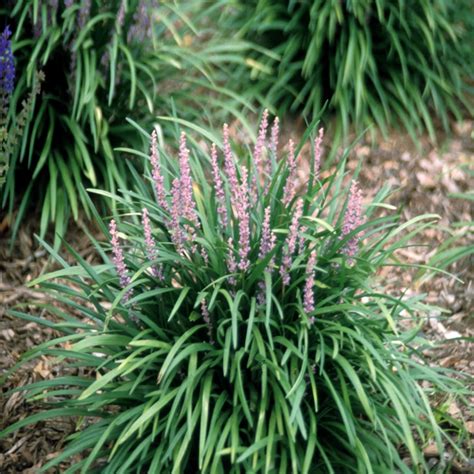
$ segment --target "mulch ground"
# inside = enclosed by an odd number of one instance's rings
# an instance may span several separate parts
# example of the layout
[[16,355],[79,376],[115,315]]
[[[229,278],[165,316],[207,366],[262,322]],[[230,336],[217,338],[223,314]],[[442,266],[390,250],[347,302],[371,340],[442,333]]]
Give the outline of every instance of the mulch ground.
[[[456,123],[454,135],[441,138],[437,147],[422,138],[422,150],[417,149],[407,134],[393,132],[388,140],[380,140],[374,147],[362,140],[352,152],[349,167],[355,168],[359,158],[364,158],[359,182],[367,196],[371,196],[382,184],[389,183],[397,190],[390,198],[390,203],[402,210],[402,219],[407,220],[422,213],[434,213],[440,216],[438,226],[426,229],[417,239],[417,245],[401,251],[398,257],[403,261],[423,264],[431,261],[439,245],[445,243],[451,235],[447,228],[454,225],[454,231],[458,237],[457,245],[474,245],[473,228],[459,223],[473,221],[473,202],[449,196],[474,189],[472,178],[474,159],[473,122]],[[388,271],[381,276],[388,291],[426,292],[428,302],[448,311],[442,319],[437,311],[427,316],[423,330],[431,341],[451,341],[441,348],[432,350],[430,356],[435,363],[474,375],[474,345],[465,339],[474,337],[474,262],[472,256],[455,263],[446,269],[458,277],[442,274],[421,277],[414,271]],[[44,301],[44,296],[24,285],[50,268],[47,255],[34,238],[37,225],[34,218],[21,229],[10,254],[8,244],[9,222],[0,216],[0,377],[17,362],[24,352],[57,335],[54,330],[12,317],[7,311],[17,305],[23,305],[23,309],[38,312],[33,306],[35,302]],[[28,427],[0,441],[0,472],[32,474],[48,460],[55,456],[63,445],[65,437],[75,430],[74,420],[64,419],[42,422],[33,427]],[[64,369],[45,359],[32,361],[15,370],[1,388],[3,394],[16,387],[21,387],[38,380],[48,379],[62,374]],[[26,403],[20,391],[0,398],[0,429],[41,410],[40,404]],[[75,225],[66,238],[89,261],[95,257],[80,226]],[[465,422],[470,433],[474,435],[474,421],[465,407],[459,406],[453,401],[449,408],[451,416]],[[455,463],[450,472],[474,472],[474,465]],[[432,446],[426,453],[435,472],[439,458]],[[474,395],[470,401],[474,404]]]

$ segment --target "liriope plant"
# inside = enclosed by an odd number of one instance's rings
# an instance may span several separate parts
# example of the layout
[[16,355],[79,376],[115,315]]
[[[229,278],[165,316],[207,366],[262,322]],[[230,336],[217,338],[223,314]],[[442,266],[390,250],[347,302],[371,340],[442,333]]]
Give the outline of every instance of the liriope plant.
[[[116,149],[125,146],[137,149],[146,144],[138,139],[130,120],[136,120],[149,129],[155,116],[175,116],[175,107],[179,108],[181,118],[208,117],[210,102],[220,103],[219,110],[236,114],[244,102],[219,85],[226,64],[240,60],[245,45],[232,41],[224,43],[217,37],[210,38],[206,25],[195,25],[197,5],[193,2],[176,4],[170,1],[118,0],[107,2],[96,0],[69,1],[21,0],[14,2],[2,2],[0,9],[0,25],[9,24],[17,74],[16,86],[11,97],[11,117],[17,112],[17,105],[33,86],[36,69],[46,74],[42,94],[33,111],[32,120],[12,157],[0,204],[16,216],[15,231],[33,202],[40,208],[40,234],[44,236],[50,224],[54,224],[57,246],[69,218],[77,219],[82,209],[84,217],[90,217],[85,189],[99,186],[114,192],[125,185],[128,169],[125,163],[131,159]],[[206,90],[206,102],[201,98]]]
[[253,0],[249,1],[229,0],[224,2],[225,12],[221,19],[222,24],[265,47],[272,49],[274,55],[264,54],[254,57],[254,87],[280,110],[301,110],[310,115],[325,112],[327,117],[335,115],[338,135],[345,134],[351,126],[361,130],[375,123],[385,134],[390,126],[404,126],[416,142],[420,134],[426,129],[432,140],[436,139],[437,121],[449,130],[452,117],[458,118],[472,114],[472,79],[474,67],[471,51],[474,47],[472,28],[472,2],[465,0],[454,2],[447,0],[432,0],[413,2],[402,0],[357,0],[335,1]]
[[[145,182],[138,175],[135,186],[116,195],[99,191],[115,200],[120,213],[105,221],[95,214],[107,241],[94,243],[104,263],[92,265],[67,246],[77,265],[71,265],[45,243],[62,268],[35,280],[55,303],[43,307],[55,315],[55,321],[17,309],[10,314],[60,330],[63,336],[43,344],[25,355],[24,362],[40,356],[68,368],[64,375],[12,390],[26,392],[29,400],[44,403],[45,411],[14,424],[0,433],[1,438],[29,424],[52,417],[77,416],[77,432],[70,437],[63,451],[42,467],[43,472],[70,457],[74,462],[67,472],[124,474],[174,472],[246,473],[250,472],[337,473],[428,472],[422,449],[433,442],[441,453],[450,439],[437,422],[445,396],[462,392],[462,385],[424,361],[418,316],[429,310],[420,296],[391,295],[381,288],[375,274],[381,267],[403,265],[394,253],[437,217],[433,215],[420,216],[400,224],[384,201],[390,190],[385,186],[367,203],[356,177],[345,171],[346,155],[337,170],[326,176],[320,175],[322,130],[315,136],[308,180],[302,183],[297,180],[299,144],[280,145],[277,118],[270,129],[268,113],[264,112],[254,148],[232,146],[227,125],[214,144],[181,133],[178,150],[165,146],[153,130]],[[406,331],[397,324],[401,319],[415,323]]]

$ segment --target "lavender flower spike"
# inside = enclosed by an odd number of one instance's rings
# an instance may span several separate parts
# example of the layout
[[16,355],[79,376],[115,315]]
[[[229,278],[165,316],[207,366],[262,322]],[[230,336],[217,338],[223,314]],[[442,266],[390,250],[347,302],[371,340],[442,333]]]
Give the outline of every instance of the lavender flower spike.
[[295,252],[298,238],[299,222],[302,216],[303,208],[303,201],[300,197],[297,202],[287,237],[284,245],[282,261],[280,268],[280,274],[282,278],[283,285],[286,286],[290,284],[290,277],[289,273],[292,263],[292,259]]
[[151,137],[150,160],[152,168],[152,176],[153,180],[158,203],[165,211],[169,211],[168,203],[166,198],[166,194],[164,186],[164,180],[161,171],[159,160],[159,154],[157,140],[157,134],[156,130],[153,130]]
[[257,187],[257,181],[260,171],[262,156],[265,144],[266,137],[268,125],[268,111],[266,108],[263,113],[259,128],[259,131],[253,154],[253,160],[255,168],[255,173],[252,180],[252,193],[254,200],[256,199]]
[[226,228],[228,220],[225,196],[222,179],[220,175],[220,172],[217,159],[217,149],[215,144],[213,142],[211,149],[211,160],[213,173],[215,194],[218,202],[218,206],[217,210],[222,226]]
[[242,180],[240,196],[240,200],[237,204],[237,214],[239,222],[239,257],[240,255],[239,268],[241,271],[245,271],[249,268],[250,264],[248,256],[250,252],[250,220],[249,209],[248,182],[247,184],[248,174],[246,167],[242,167]]
[[[314,268],[316,263],[316,252],[314,249],[311,253],[307,263],[306,272],[306,280],[304,290],[303,301],[303,305],[304,311],[308,314],[315,310],[314,303],[314,286],[315,272]],[[311,323],[314,323],[314,317],[310,319]]]
[[[263,259],[274,249],[276,242],[276,237],[270,227],[271,209],[269,205],[264,212],[264,220],[262,226],[262,233],[261,237],[259,255],[259,259]],[[259,304],[265,304],[265,290],[266,286],[264,281],[259,281],[258,286],[259,290],[257,294],[257,300]],[[265,269],[266,272],[272,273],[274,262],[274,257],[268,263]]]
[[180,185],[181,189],[180,189],[182,200],[182,213],[183,217],[194,223],[197,226],[199,226],[199,222],[195,213],[195,205],[193,197],[193,188],[191,175],[191,171],[189,163],[189,151],[186,145],[186,135],[183,131],[180,137],[179,156],[180,174],[181,172]]
[[266,177],[267,181],[266,181],[264,189],[264,194],[267,194],[270,186],[273,174],[273,163],[272,158],[276,159],[278,147],[279,137],[279,118],[275,117],[272,125],[270,141],[269,148],[271,152],[271,155],[267,157],[265,169]]
[[[344,218],[341,236],[341,239],[348,235],[361,225],[362,221],[361,215],[362,211],[362,193],[356,181],[353,181],[351,186],[348,203]],[[352,257],[357,253],[360,236],[360,232],[351,238],[346,244],[343,251],[348,257]]]
[[264,212],[264,218],[262,226],[262,232],[260,246],[259,255],[259,259],[263,259],[266,255],[272,251],[275,245],[276,241],[276,237],[270,227],[271,210],[269,205]]
[[177,250],[181,254],[183,254],[184,248],[184,235],[182,227],[181,229],[180,221],[182,213],[182,201],[180,181],[177,177],[173,180],[171,194],[172,200],[172,204],[170,212],[171,215],[170,228],[171,239]]
[[294,142],[290,138],[288,145],[288,167],[289,171],[286,183],[284,188],[283,195],[283,203],[286,208],[290,204],[294,197],[295,193],[296,166],[296,162],[294,146]]
[[125,20],[126,12],[126,0],[121,0],[121,1],[117,15],[116,20],[116,24],[118,28],[122,28],[124,24]]
[[[123,253],[120,245],[117,227],[116,222],[113,218],[109,225],[109,231],[111,236],[111,240],[113,255],[113,262],[115,266],[120,282],[120,286],[123,288],[127,287],[131,282],[131,279],[128,274],[128,270],[126,266]],[[133,292],[130,288],[125,294],[123,298],[124,302],[128,301]]]
[[320,170],[321,164],[321,158],[322,152],[321,148],[324,135],[324,129],[320,127],[318,136],[314,139],[314,155],[313,174],[315,180],[319,179]]
[[[157,257],[157,251],[155,242],[152,236],[152,232],[151,227],[149,216],[147,208],[143,208],[142,213],[142,222],[144,233],[147,258],[150,260],[155,260]],[[162,280],[164,279],[163,272],[161,268],[154,265],[151,268],[152,275]]]
[[279,139],[279,118],[275,116],[271,131],[270,147],[269,147],[272,153],[276,156],[278,147]]
[[[193,242],[195,239],[196,229],[200,229],[200,223],[195,210],[195,204],[193,196],[193,185],[191,175],[191,170],[189,162],[189,151],[186,146],[186,134],[182,131],[180,139],[179,155],[180,173],[181,174],[179,182],[180,189],[179,192],[181,200],[181,216],[194,224],[194,228],[190,224],[185,224],[186,235],[185,236],[187,240]],[[194,242],[191,246],[192,253],[196,253],[198,246]]]

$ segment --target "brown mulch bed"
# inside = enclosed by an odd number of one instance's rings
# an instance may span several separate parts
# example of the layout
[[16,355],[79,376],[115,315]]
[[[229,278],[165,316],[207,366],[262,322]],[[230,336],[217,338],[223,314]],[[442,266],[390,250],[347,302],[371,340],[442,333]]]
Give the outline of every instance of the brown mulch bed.
[[[17,306],[22,311],[38,315],[38,310],[34,305],[38,303],[45,303],[47,298],[42,294],[24,285],[53,268],[46,252],[38,243],[34,236],[39,219],[31,219],[20,230],[13,250],[10,254],[7,233],[8,221],[6,217],[0,224],[0,377],[18,362],[22,354],[40,344],[61,335],[51,328],[17,318],[7,314],[7,310]],[[0,441],[0,470],[2,474],[12,473],[34,474],[46,462],[54,457],[62,447],[67,436],[75,431],[75,420],[68,418],[43,421],[21,429],[16,433]],[[14,388],[22,387],[31,383],[64,375],[67,369],[45,357],[30,361],[13,371],[1,388],[2,395]],[[0,430],[5,428],[16,422],[41,411],[41,404],[26,403],[22,392],[15,392],[6,396],[0,396]],[[91,260],[94,254],[87,237],[81,230],[81,226],[74,224],[68,233],[67,239],[84,258]],[[60,470],[52,470],[48,472],[61,472],[67,464],[63,464]],[[47,314],[48,319],[54,319],[53,315]]]
[[[417,240],[420,245],[400,252],[399,258],[408,262],[427,263],[440,245],[448,238],[447,228],[459,222],[471,221],[473,217],[472,201],[450,198],[449,194],[474,189],[472,177],[466,169],[474,164],[473,121],[456,124],[454,136],[441,138],[439,147],[422,140],[422,151],[417,149],[406,133],[393,132],[388,140],[380,140],[374,148],[363,140],[353,150],[349,166],[355,168],[359,157],[364,159],[359,182],[369,197],[383,184],[390,183],[397,190],[389,201],[398,208],[402,207],[402,219],[407,220],[421,213],[434,213],[440,216],[439,225],[426,230]],[[473,345],[461,338],[474,337],[473,305],[474,297],[474,267],[472,257],[456,263],[447,269],[463,281],[442,273],[423,279],[413,271],[387,271],[383,276],[384,283],[388,289],[427,293],[427,301],[449,311],[443,320],[436,314],[427,320],[423,330],[432,341],[454,340],[442,349],[432,351],[433,362],[474,375]],[[23,353],[40,343],[49,340],[57,335],[54,330],[7,315],[7,310],[18,304],[26,305],[44,300],[44,296],[24,285],[48,269],[48,257],[34,238],[35,225],[32,221],[21,229],[12,254],[8,250],[8,221],[0,219],[0,376],[15,364]],[[75,430],[75,420],[64,419],[47,421],[24,429],[0,442],[0,473],[33,473],[60,450],[66,436]],[[31,361],[15,371],[1,388],[2,393],[38,380],[48,379],[63,374],[63,368],[46,359]],[[0,429],[39,411],[39,406],[25,402],[21,392],[0,398]],[[83,232],[76,226],[69,232],[67,240],[86,258],[93,259],[93,253]],[[465,420],[470,433],[474,433],[474,422],[465,409],[454,404],[450,409],[452,416]],[[461,226],[455,229],[459,238],[457,245],[474,245],[473,229]],[[429,453],[433,466],[437,463],[436,453]],[[458,466],[458,472],[470,472],[467,466]]]

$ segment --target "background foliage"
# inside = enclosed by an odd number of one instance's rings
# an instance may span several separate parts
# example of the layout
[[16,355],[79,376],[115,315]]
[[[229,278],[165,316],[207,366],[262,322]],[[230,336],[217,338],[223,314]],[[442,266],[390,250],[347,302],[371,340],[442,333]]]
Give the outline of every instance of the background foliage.
[[472,90],[472,83],[467,82],[474,74],[472,19],[474,15],[471,1],[428,0],[409,2],[402,0],[327,0],[304,1],[282,0],[223,1],[227,8],[222,20],[233,30],[272,50],[279,58],[264,54],[254,58],[254,88],[281,111],[290,109],[318,115],[327,103],[327,112],[336,114],[340,134],[346,133],[351,125],[361,130],[374,122],[386,133],[388,125],[402,125],[408,130],[415,141],[425,129],[435,141],[435,121],[439,120],[447,130],[451,116],[458,118],[468,110],[472,113],[474,104],[467,102],[467,90]]
[[[152,149],[148,184],[138,175],[133,189],[112,197],[123,211],[118,228],[114,220],[107,229],[99,214],[94,214],[104,233],[110,235],[111,245],[93,241],[104,263],[92,266],[68,246],[78,265],[72,266],[45,244],[62,268],[36,280],[57,304],[44,306],[58,318],[57,323],[15,309],[12,315],[55,328],[65,334],[26,353],[25,361],[38,356],[53,356],[69,367],[70,374],[13,390],[27,390],[31,400],[45,401],[48,410],[16,423],[0,433],[2,437],[25,425],[50,417],[79,416],[81,421],[64,452],[43,466],[44,470],[77,453],[85,455],[66,472],[126,473],[131,472],[310,472],[427,472],[422,448],[433,441],[441,452],[450,439],[439,423],[445,420],[444,396],[462,392],[462,384],[448,379],[446,371],[433,368],[422,359],[425,342],[419,335],[418,315],[430,310],[420,296],[395,297],[379,288],[375,274],[381,267],[399,265],[395,252],[437,219],[434,215],[419,216],[401,225],[383,201],[390,192],[387,185],[363,208],[356,184],[347,192],[346,154],[335,174],[319,178],[320,137],[315,138],[311,172],[301,201],[296,194],[293,146],[280,160],[282,148],[276,141],[276,124],[267,143],[263,124],[253,152],[241,147],[235,160],[226,135],[214,138],[224,153],[207,152],[182,136],[178,153],[162,146]],[[412,322],[412,330],[399,330],[398,321]],[[437,396],[438,403],[431,409],[428,396]]]
[[[207,13],[194,2],[177,4],[171,1],[117,0],[106,2],[96,0],[60,1],[18,0],[0,8],[0,24],[9,24],[13,33],[12,44],[17,70],[16,86],[11,101],[9,120],[14,124],[18,120],[19,104],[32,86],[35,70],[41,70],[46,78],[30,123],[13,156],[1,203],[11,211],[18,209],[15,230],[32,203],[41,206],[41,235],[44,235],[49,223],[54,222],[57,236],[62,235],[70,216],[77,220],[81,208],[90,218],[85,189],[98,186],[113,191],[127,182],[128,170],[124,162],[131,158],[113,149],[127,145],[139,149],[143,142],[139,142],[127,118],[137,120],[143,127],[150,127],[156,115],[173,115],[177,106],[182,118],[199,117],[210,120],[210,107],[214,100],[220,111],[239,113],[235,104],[242,106],[242,100],[219,86],[225,64],[241,60],[240,50],[247,48],[244,44],[230,41],[224,44],[217,34],[210,38],[207,24],[201,21]],[[220,119],[217,112],[211,120]],[[200,30],[193,22],[200,22]]]

